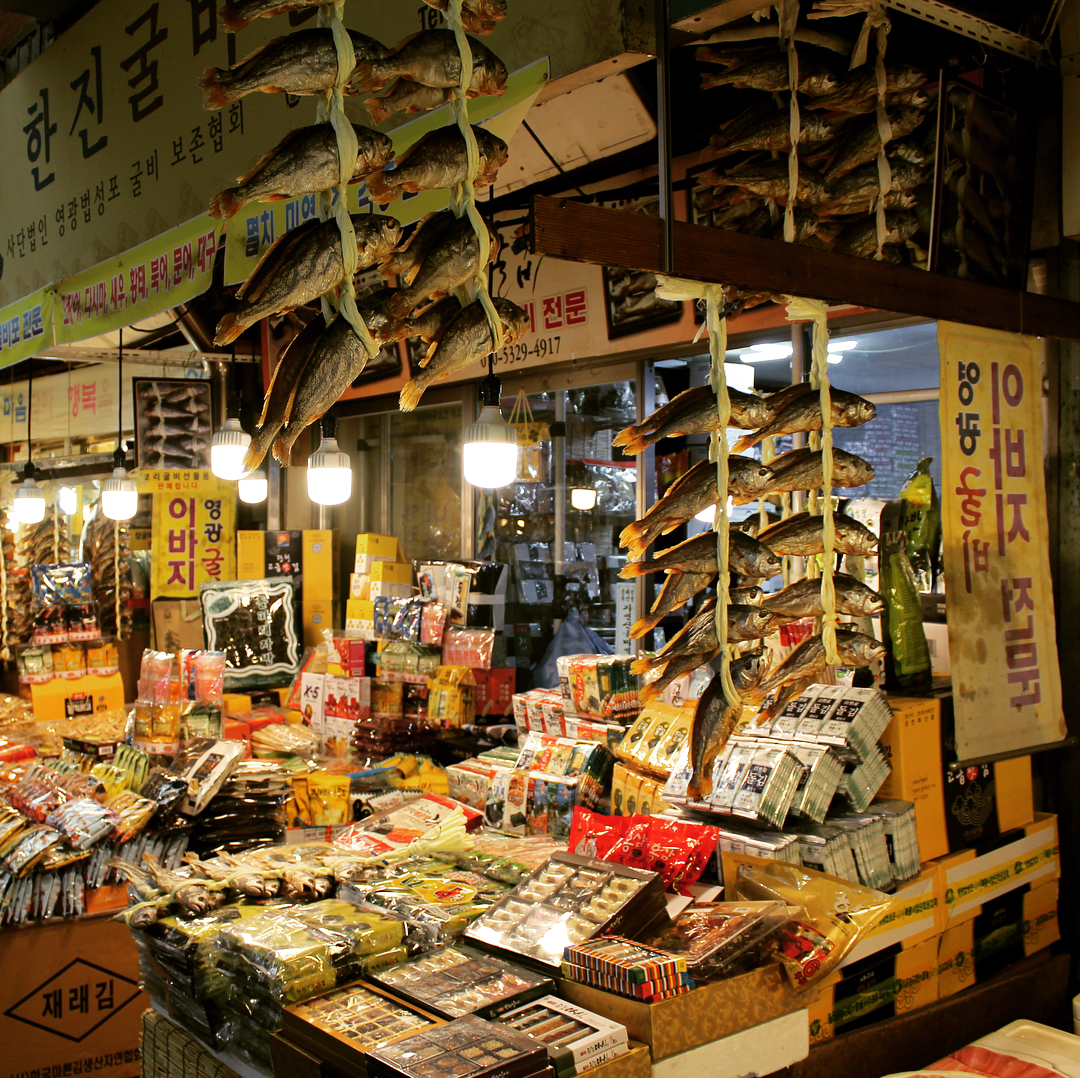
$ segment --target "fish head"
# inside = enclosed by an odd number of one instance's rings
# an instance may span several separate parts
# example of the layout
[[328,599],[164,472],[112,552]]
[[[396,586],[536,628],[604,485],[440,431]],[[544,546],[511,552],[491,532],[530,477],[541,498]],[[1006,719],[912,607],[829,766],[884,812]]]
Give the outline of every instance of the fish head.
[[505,337],[505,344],[510,345],[517,343],[530,329],[530,321],[528,313],[518,305],[506,300],[500,301],[495,299],[496,308],[502,319]]
[[873,402],[869,401],[864,398],[859,398],[850,404],[846,411],[854,421],[852,425],[861,425],[873,419],[876,414],[876,406]]
[[770,551],[768,551],[755,560],[755,576],[766,578],[773,576],[781,572],[782,566],[781,558]]
[[732,664],[730,670],[735,687],[740,690],[745,690],[754,686],[760,679],[764,671],[764,652],[759,652],[742,656]]
[[868,665],[884,657],[886,650],[884,643],[868,635],[856,631],[849,634],[844,634],[847,638],[842,637],[838,640],[845,654],[844,658],[852,661],[857,665]]
[[878,544],[878,538],[868,529],[863,529],[854,536],[851,541],[855,549],[855,556],[867,556],[872,555],[876,551]]

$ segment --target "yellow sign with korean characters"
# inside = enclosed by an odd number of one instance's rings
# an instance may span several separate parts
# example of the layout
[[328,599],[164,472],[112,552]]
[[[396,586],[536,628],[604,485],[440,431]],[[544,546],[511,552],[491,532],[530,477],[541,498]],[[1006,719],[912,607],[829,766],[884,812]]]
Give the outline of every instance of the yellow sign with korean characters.
[[167,232],[58,284],[55,314],[55,339],[58,344],[73,342],[118,329],[169,307],[188,302],[209,287],[223,223],[203,214]]
[[[313,194],[284,202],[252,203],[229,221],[226,235],[225,284],[239,283],[246,279],[271,242],[291,229],[318,216],[318,197]],[[547,81],[549,64],[545,57],[509,75],[504,95],[497,97],[480,97],[468,101],[471,122],[500,137],[508,144]],[[407,225],[450,205],[449,190],[426,191],[410,194],[382,208],[370,202],[364,182],[347,187],[349,212],[382,212]],[[400,156],[424,135],[452,123],[448,106],[443,106],[386,133],[393,139],[395,155]]]
[[152,541],[152,597],[194,597],[203,582],[234,579],[236,538],[235,517],[236,485],[222,481],[205,471],[170,471],[148,471],[138,477],[140,491],[154,493]]
[[1040,348],[1036,338],[940,321],[938,331],[941,377],[940,406],[943,544],[958,756],[964,761],[1062,740],[1066,735],[1061,699],[1044,489]]
[[40,289],[22,299],[0,310],[0,367],[10,366],[34,355],[44,347],[53,344],[53,293],[47,289]]

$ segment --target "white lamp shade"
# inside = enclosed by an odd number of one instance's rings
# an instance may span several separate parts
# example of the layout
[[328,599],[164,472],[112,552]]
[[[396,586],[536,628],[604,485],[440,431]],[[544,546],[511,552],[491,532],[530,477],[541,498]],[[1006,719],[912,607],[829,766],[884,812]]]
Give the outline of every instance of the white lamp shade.
[[463,446],[463,471],[465,480],[474,486],[485,488],[495,488],[508,485],[516,478],[518,466],[517,432],[502,417],[500,409],[495,405],[488,405],[483,408],[477,421],[466,429]]
[[114,520],[126,520],[135,516],[138,508],[138,490],[136,482],[129,478],[124,468],[115,468],[111,478],[102,483],[101,496],[101,509],[104,516]]
[[352,484],[352,472],[351,461],[348,455],[340,450],[336,439],[324,436],[317,450],[309,456],[308,469],[308,491],[310,499],[317,504],[326,505],[335,505],[343,503],[351,496]]
[[574,509],[585,511],[591,510],[595,507],[597,500],[597,493],[595,489],[584,487],[576,487],[571,489],[571,504]]
[[249,504],[257,504],[266,500],[268,496],[268,479],[266,473],[260,469],[243,475],[237,482],[237,490],[240,500]]
[[13,508],[13,514],[17,522],[21,524],[32,524],[40,522],[44,518],[46,506],[45,496],[33,479],[28,478],[16,489]]
[[78,495],[76,490],[71,487],[62,487],[59,491],[57,497],[57,504],[61,512],[69,516],[74,514],[78,507]]
[[245,473],[243,462],[252,439],[241,427],[238,418],[228,418],[222,428],[213,436],[210,452],[211,471],[219,478],[225,480],[239,480]]

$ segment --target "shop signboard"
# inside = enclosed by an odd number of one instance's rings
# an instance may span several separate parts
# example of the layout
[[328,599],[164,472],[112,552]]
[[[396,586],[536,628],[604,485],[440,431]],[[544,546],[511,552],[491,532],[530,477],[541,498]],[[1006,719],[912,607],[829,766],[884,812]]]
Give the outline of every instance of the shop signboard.
[[1044,479],[1040,347],[1036,338],[943,322],[939,323],[943,549],[947,585],[949,637],[955,708],[957,753],[962,760],[1021,750],[1066,737],[1057,654]]
[[44,346],[53,343],[53,292],[47,289],[39,289],[0,310],[0,366],[7,366],[21,361],[32,356]]
[[155,555],[152,561],[152,597],[194,597],[204,582],[234,579],[236,538],[235,519],[235,485],[216,479],[211,473],[202,471],[156,471],[145,473],[140,479],[140,491],[154,491],[153,528]]

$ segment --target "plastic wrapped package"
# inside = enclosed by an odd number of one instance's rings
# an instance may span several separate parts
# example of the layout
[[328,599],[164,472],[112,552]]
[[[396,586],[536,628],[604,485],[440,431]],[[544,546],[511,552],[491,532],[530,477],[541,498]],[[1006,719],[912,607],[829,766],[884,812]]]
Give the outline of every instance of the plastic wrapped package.
[[809,869],[778,862],[739,865],[736,887],[739,897],[756,901],[775,901],[802,908],[802,914],[786,922],[770,943],[770,950],[796,988],[802,989],[819,980],[837,967],[851,948],[873,928],[889,908],[890,896]]
[[209,650],[224,652],[227,661],[225,689],[232,690],[273,685],[291,677],[299,666],[302,648],[297,629],[293,578],[275,578],[271,580],[208,582],[199,587],[205,637]]
[[33,824],[20,833],[13,846],[3,855],[3,864],[15,877],[24,877],[29,875],[45,857],[50,849],[62,842],[62,835],[53,828],[42,824]]
[[685,958],[619,936],[608,936],[604,938],[567,947],[561,968],[563,977],[645,1002],[656,1002],[691,990],[696,984],[688,973]]
[[60,806],[49,815],[46,822],[60,832],[67,844],[76,849],[83,850],[99,841],[120,825],[120,817],[111,809],[90,798],[77,798]]
[[43,823],[48,816],[68,799],[68,794],[57,786],[57,777],[45,769],[38,768],[32,777],[28,776],[14,786],[8,791],[7,796],[12,806],[33,822]]
[[156,803],[129,790],[123,790],[108,800],[106,806],[118,817],[112,833],[113,841],[123,842],[144,829],[157,810]]

